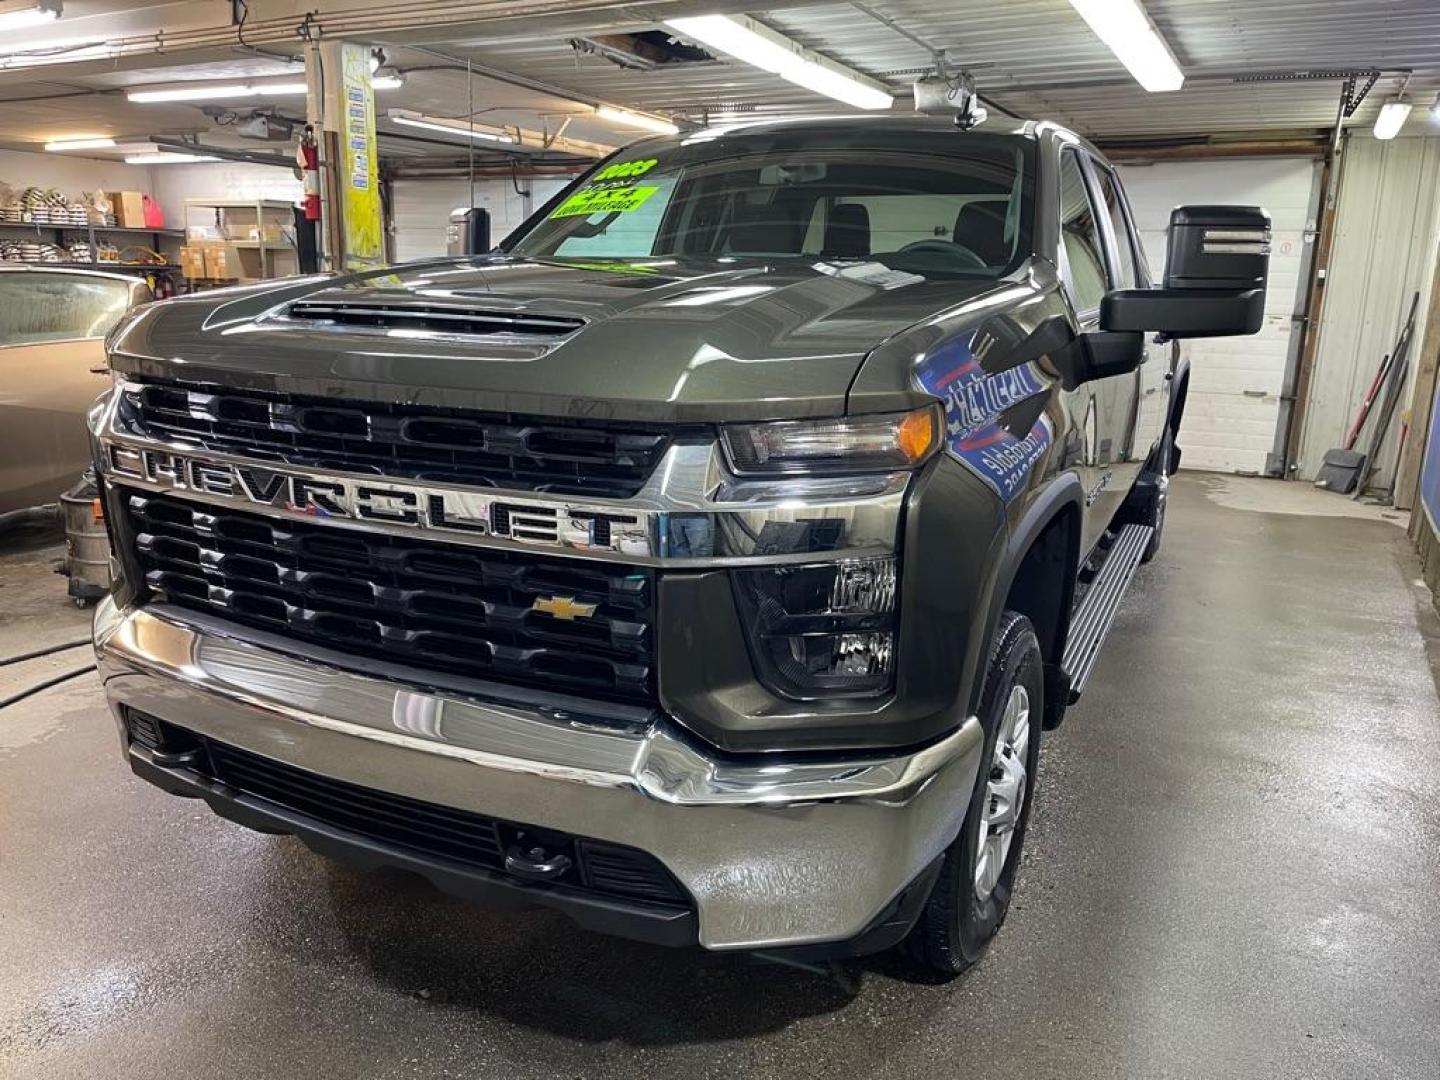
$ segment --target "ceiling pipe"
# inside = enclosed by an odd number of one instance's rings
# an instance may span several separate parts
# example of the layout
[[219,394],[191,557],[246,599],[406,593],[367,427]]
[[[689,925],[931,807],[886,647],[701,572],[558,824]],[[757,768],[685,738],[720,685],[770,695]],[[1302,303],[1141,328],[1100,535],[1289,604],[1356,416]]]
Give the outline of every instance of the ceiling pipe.
[[1099,140],[1096,144],[1109,160],[1121,163],[1254,157],[1293,156],[1321,158],[1327,153],[1327,140],[1323,135],[1312,139],[1300,138],[1265,140],[1156,144],[1152,145],[1116,143]]
[[598,109],[605,107],[625,112],[649,112],[626,107],[520,74],[449,54],[443,51],[424,46],[409,45],[403,48],[443,61],[444,64],[420,70],[455,70],[471,76],[477,75],[498,82],[553,97],[557,97],[587,108]]
[[[933,64],[937,72],[943,75],[948,62],[947,50],[938,46],[904,27],[894,18],[881,12],[862,0],[848,0],[850,5],[865,16],[881,24],[894,33],[931,54]],[[1001,105],[988,96],[977,93],[976,97],[986,108],[1015,119],[1023,119],[1019,114]],[[965,65],[961,64],[956,66],[963,69]]]
[[292,155],[272,154],[214,146],[196,142],[189,142],[169,136],[153,135],[148,138],[155,146],[168,151],[174,151],[192,155],[203,155],[231,161],[284,168],[292,172],[298,172],[297,159]]
[[226,47],[253,49],[256,45],[279,44],[295,46],[312,41],[402,33],[420,26],[432,34],[448,28],[564,16],[572,20],[589,13],[610,14],[618,5],[611,0],[600,0],[579,6],[572,0],[412,0],[382,5],[367,4],[331,9],[313,9],[303,14],[246,19],[242,28],[229,22],[200,27],[162,28],[148,33],[122,35],[79,42],[74,47],[10,53],[0,58],[0,69],[27,66],[15,61],[54,64],[77,52],[83,60],[114,60],[131,54],[153,55]]
[[[477,177],[504,177],[535,178],[544,177],[567,178],[579,175],[591,164],[542,166],[511,165],[508,158],[505,162],[477,162],[472,173]],[[447,164],[441,163],[426,163],[413,159],[391,165],[385,170],[387,177],[394,179],[464,179],[472,174],[467,162],[461,161]]]

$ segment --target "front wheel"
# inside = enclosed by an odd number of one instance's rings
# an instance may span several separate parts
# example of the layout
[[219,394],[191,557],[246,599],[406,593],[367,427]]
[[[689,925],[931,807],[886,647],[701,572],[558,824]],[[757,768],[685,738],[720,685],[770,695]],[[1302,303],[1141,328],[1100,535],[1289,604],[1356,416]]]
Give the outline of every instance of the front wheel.
[[948,850],[928,904],[902,947],[910,958],[924,967],[953,977],[979,960],[1007,914],[1031,810],[1037,773],[1044,688],[1041,651],[1030,620],[1010,610],[1001,616],[987,670],[979,717],[985,734],[983,757],[961,833]]

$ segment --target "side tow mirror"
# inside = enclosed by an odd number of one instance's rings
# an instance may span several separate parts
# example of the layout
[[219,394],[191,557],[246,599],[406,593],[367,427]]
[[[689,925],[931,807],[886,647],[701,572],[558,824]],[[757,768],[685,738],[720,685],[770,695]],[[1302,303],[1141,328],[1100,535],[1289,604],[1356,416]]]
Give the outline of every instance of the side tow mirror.
[[1135,371],[1144,360],[1144,334],[1139,332],[1116,332],[1103,330],[1082,335],[1080,341],[1084,362],[1084,382],[1128,374]]
[[1180,206],[1172,212],[1168,237],[1169,242],[1163,289],[1117,290],[1104,295],[1101,307],[1101,329],[1122,332],[1159,332],[1173,338],[1247,335],[1257,332],[1263,324],[1271,233],[1269,215],[1257,206]]
[[1068,320],[1061,316],[1051,316],[1043,321],[1024,338],[1004,353],[1007,366],[1043,358],[1048,366],[1057,374],[1065,390],[1073,390],[1083,383],[1130,373],[1138,368],[1144,357],[1144,334],[1137,332],[1092,331],[1077,335]]

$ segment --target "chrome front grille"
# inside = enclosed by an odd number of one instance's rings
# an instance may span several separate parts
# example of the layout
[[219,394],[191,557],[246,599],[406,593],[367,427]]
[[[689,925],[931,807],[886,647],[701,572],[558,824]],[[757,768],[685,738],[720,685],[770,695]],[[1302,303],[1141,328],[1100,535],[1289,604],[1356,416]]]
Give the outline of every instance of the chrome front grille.
[[215,508],[166,496],[131,494],[124,501],[139,571],[152,598],[325,647],[354,658],[372,658],[470,677],[643,705],[654,702],[654,577],[652,571],[607,563],[536,557],[528,554],[464,547]]
[[130,383],[122,392],[117,419],[122,430],[164,442],[225,453],[256,461],[484,487],[613,498],[629,498],[641,490],[671,442],[673,431],[664,425],[594,423],[476,412],[449,408],[361,402],[160,382]]

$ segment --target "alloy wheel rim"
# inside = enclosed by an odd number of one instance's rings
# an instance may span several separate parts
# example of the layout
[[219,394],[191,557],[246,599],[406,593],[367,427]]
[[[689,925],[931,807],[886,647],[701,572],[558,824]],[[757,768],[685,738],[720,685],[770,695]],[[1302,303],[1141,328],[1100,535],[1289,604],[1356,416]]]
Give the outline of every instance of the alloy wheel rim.
[[1008,859],[1026,797],[1028,780],[1026,765],[1031,734],[1031,710],[1028,689],[1018,684],[1012,688],[1001,719],[978,823],[979,830],[974,883],[976,897],[981,902],[986,901],[993,892]]

